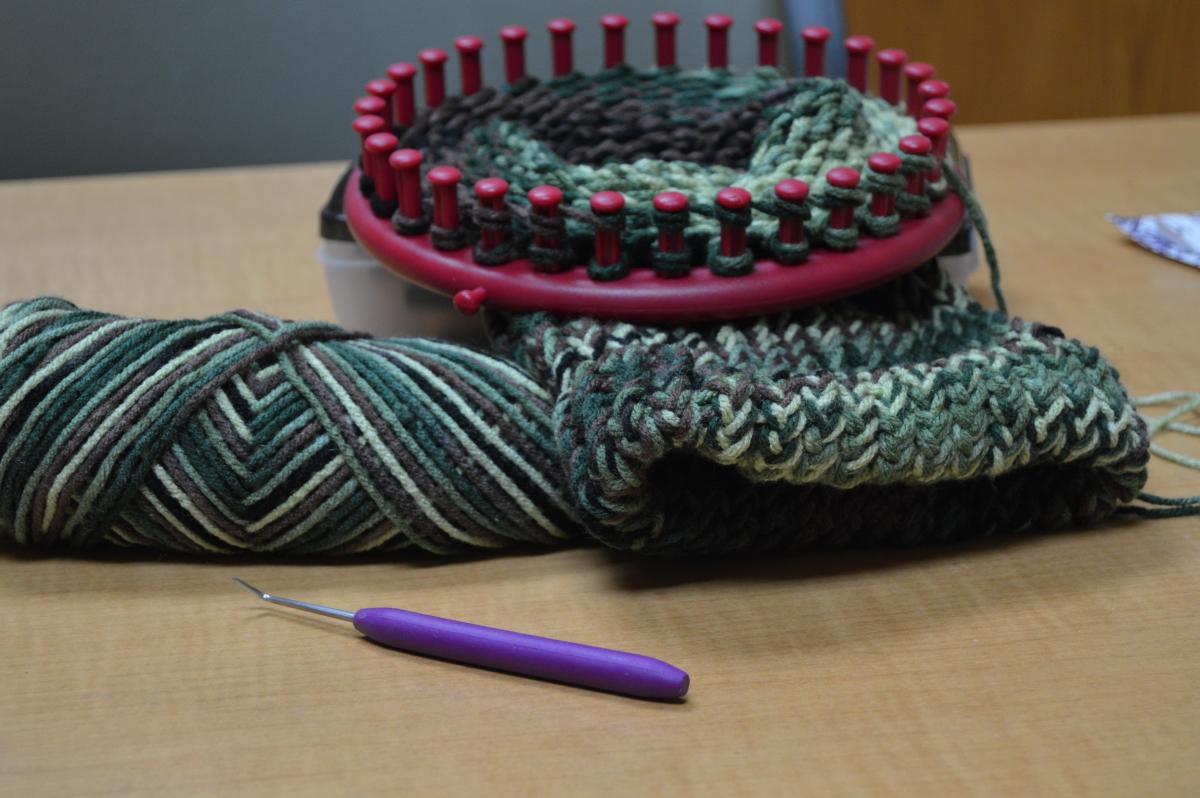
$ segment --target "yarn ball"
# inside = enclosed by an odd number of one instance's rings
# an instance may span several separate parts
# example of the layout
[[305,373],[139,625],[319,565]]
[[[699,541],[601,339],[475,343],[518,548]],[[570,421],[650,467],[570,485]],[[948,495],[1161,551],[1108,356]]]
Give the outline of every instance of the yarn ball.
[[1134,498],[1146,480],[1148,434],[1112,367],[1093,349],[1046,326],[985,311],[931,265],[876,290],[818,308],[721,324],[654,327],[539,314],[492,318],[495,354],[432,340],[370,339],[323,323],[295,323],[244,310],[193,322],[131,319],[79,309],[62,299],[38,299],[0,310],[0,537],[26,545],[135,546],[203,553],[339,554],[412,548],[441,553],[515,545],[563,546],[589,542],[660,555],[862,545],[901,545],[1097,523]]
[[558,481],[550,394],[509,362],[473,350],[434,341],[372,340],[324,323],[293,323],[244,310],[199,321],[138,320],[85,311],[61,299],[43,299],[12,305],[0,312],[0,534],[23,544],[89,546],[100,542],[208,553],[259,552],[347,553],[413,546],[439,553],[518,542],[564,543],[577,536],[579,522]]

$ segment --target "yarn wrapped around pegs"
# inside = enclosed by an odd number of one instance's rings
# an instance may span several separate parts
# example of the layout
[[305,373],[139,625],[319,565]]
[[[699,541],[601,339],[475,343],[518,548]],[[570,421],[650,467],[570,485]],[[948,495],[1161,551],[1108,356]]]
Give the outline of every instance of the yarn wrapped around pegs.
[[1146,478],[1148,433],[1112,369],[1096,351],[1050,328],[982,309],[932,264],[870,292],[815,308],[710,325],[653,326],[536,314],[492,317],[496,354],[431,340],[370,339],[324,323],[294,323],[243,311],[191,322],[129,319],[79,309],[62,299],[39,299],[0,310],[0,538],[36,546],[133,546],[202,553],[346,554],[407,549],[444,553],[518,545],[565,546],[589,542],[658,555],[921,543],[1097,523],[1136,497]]
[[[603,17],[604,69],[589,74],[576,70],[573,51],[577,25],[566,18],[548,22],[553,72],[540,78],[526,70],[523,27],[502,28],[504,83],[487,83],[479,57],[482,38],[459,37],[461,94],[447,94],[444,49],[422,50],[424,107],[415,103],[415,66],[399,62],[366,86],[369,95],[392,86],[390,112],[377,95],[355,104],[354,128],[361,136],[390,114],[392,131],[367,135],[352,174],[370,173],[339,197],[349,230],[363,249],[388,269],[450,297],[476,289],[488,310],[522,314],[540,311],[632,322],[670,323],[724,319],[755,312],[772,313],[817,304],[881,284],[957,245],[970,188],[952,188],[940,170],[964,168],[947,117],[919,118],[910,102],[907,114],[888,76],[906,62],[879,54],[881,92],[874,96],[865,85],[871,39],[853,36],[844,43],[854,68],[846,81],[825,73],[825,53],[831,33],[818,25],[805,28],[804,74],[790,77],[779,66],[779,21],[762,19],[754,28],[759,40],[757,69],[739,72],[730,65],[732,16],[708,15],[708,66],[688,69],[676,61],[677,14],[655,13],[655,65],[649,69],[627,62],[624,37],[631,20],[618,14]],[[926,140],[932,156],[904,177],[905,205],[896,209],[898,177],[868,180],[860,191],[857,176],[879,155],[891,155],[905,138]],[[935,110],[946,113],[950,85],[938,81]],[[664,196],[683,197],[683,211],[658,207]],[[803,183],[804,197],[778,187]]]

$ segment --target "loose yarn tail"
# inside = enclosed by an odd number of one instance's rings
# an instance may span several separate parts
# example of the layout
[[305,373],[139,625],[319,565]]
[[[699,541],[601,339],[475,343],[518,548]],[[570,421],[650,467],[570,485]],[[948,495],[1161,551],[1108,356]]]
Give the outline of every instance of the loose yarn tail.
[[[1153,436],[1165,430],[1200,438],[1200,426],[1183,423],[1176,420],[1200,410],[1200,392],[1175,391],[1156,394],[1132,399],[1134,407],[1143,407],[1176,403],[1174,407],[1163,417],[1154,417],[1142,414],[1151,440],[1150,451],[1158,457],[1190,469],[1200,471],[1200,458],[1173,451],[1153,442]],[[1164,497],[1142,491],[1138,495],[1138,500],[1152,506],[1128,505],[1119,508],[1117,512],[1149,518],[1168,518],[1200,515],[1200,495],[1184,497]]]
[[1146,507],[1139,505],[1125,505],[1118,508],[1117,513],[1153,519],[1196,516],[1200,514],[1200,496],[1184,497],[1178,498],[1162,497],[1142,491],[1138,496],[1138,500],[1154,506]]
[[[1200,392],[1187,392],[1175,391],[1134,398],[1132,401],[1135,407],[1142,407],[1178,403],[1167,415],[1160,418],[1142,414],[1147,423],[1149,435],[1153,438],[1156,434],[1166,430],[1200,438],[1200,426],[1181,423],[1176,420],[1200,409]],[[1200,470],[1200,457],[1191,456],[1169,450],[1157,444],[1151,443],[1151,451],[1159,457],[1191,469]]]
[[[981,206],[964,181],[947,160],[943,167],[943,172],[949,185],[963,200],[969,218],[979,234],[990,273],[991,285],[999,310],[1007,315],[1007,306],[1000,284],[1000,271],[997,256],[988,231],[986,217]],[[1182,392],[1177,391],[1157,394],[1133,399],[1134,407],[1179,403],[1167,415],[1160,418],[1143,415],[1151,438],[1164,430],[1200,437],[1200,426],[1181,423],[1176,420],[1200,409],[1200,392]],[[1141,491],[1136,498],[1140,501],[1153,506],[1124,505],[1116,509],[1118,513],[1150,518],[1168,518],[1200,515],[1200,495],[1177,498],[1163,497]],[[1200,470],[1200,458],[1170,450],[1151,441],[1150,451],[1160,458],[1194,470]]]
[[969,188],[950,163],[946,161],[943,165],[942,173],[950,187],[964,202],[968,216],[978,233],[981,241],[990,274],[991,286],[999,310],[1007,315],[1007,306],[1000,282],[1000,270],[997,255],[989,234],[986,217],[981,206]]

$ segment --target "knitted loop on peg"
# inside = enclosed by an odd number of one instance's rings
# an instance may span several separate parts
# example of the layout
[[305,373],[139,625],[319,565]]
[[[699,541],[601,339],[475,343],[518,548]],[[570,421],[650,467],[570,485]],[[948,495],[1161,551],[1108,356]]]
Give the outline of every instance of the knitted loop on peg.
[[[753,208],[780,219],[795,219],[806,223],[811,217],[811,209],[807,203],[795,203],[773,195],[767,202],[755,202]],[[791,243],[780,240],[777,232],[771,236],[770,243],[772,257],[781,264],[794,265],[806,261],[811,247],[806,236],[803,241]]]
[[[926,183],[926,193],[915,195],[903,190],[897,194],[897,207],[901,212],[916,215],[927,215],[932,205],[928,192],[928,187]],[[934,167],[935,161],[932,155],[898,152],[901,161],[900,174],[906,177],[915,174],[925,175]]]
[[466,247],[469,239],[469,235],[467,227],[461,224],[457,228],[449,229],[432,223],[429,228],[433,245],[436,249],[444,251],[453,251],[460,250]]
[[[714,238],[710,243],[708,251],[708,262],[710,270],[715,274],[725,277],[743,276],[752,272],[754,261],[754,252],[748,246],[740,255],[721,255],[719,238]],[[733,210],[725,208],[718,204],[713,204],[713,215],[719,223],[744,228],[749,227],[751,220],[751,208]]]
[[926,179],[925,192],[932,202],[944,198],[949,191],[949,183],[945,175],[946,170],[954,168],[949,158],[945,158],[942,163],[941,173],[938,180],[934,181]]
[[[627,275],[631,267],[628,260],[626,249],[623,245],[617,262],[610,264],[599,264],[594,257],[588,262],[588,274],[595,281],[609,281],[619,279]],[[627,212],[623,209],[614,213],[601,214],[592,212],[589,216],[589,221],[594,228],[619,234],[624,231]]]
[[[859,206],[856,212],[856,222],[867,230],[871,236],[880,238],[894,236],[899,232],[901,217],[899,206],[891,215],[879,216],[872,214],[869,204]],[[905,186],[906,179],[902,173],[884,174],[868,168],[862,175],[862,188],[866,194],[871,195],[879,193],[889,194],[898,198]]]
[[[857,209],[866,200],[866,195],[861,188],[847,188],[826,184],[821,189],[810,196],[809,201],[818,207],[828,210],[849,206]],[[829,225],[827,217],[822,224],[813,230],[830,249],[837,251],[853,250],[857,245],[859,232],[854,224],[844,228],[834,228]]]
[[[685,246],[679,251],[660,251],[655,246],[652,255],[652,265],[656,273],[665,277],[685,276],[690,273],[692,265],[692,254],[685,240]],[[690,221],[690,211],[686,209],[675,212],[662,211],[656,208],[651,211],[655,228],[663,231],[685,233]]]
[[529,213],[526,218],[532,235],[542,235],[545,239],[558,241],[559,245],[555,247],[540,245],[530,242],[528,249],[530,261],[544,272],[557,272],[569,261],[568,251],[563,244],[567,239],[566,230],[566,220],[561,216],[550,217],[535,213]]
[[430,229],[431,207],[427,202],[423,201],[423,214],[419,217],[408,217],[403,215],[401,209],[397,208],[391,219],[393,227],[399,234],[409,236],[417,235],[425,232]]
[[497,209],[489,208],[477,203],[471,209],[472,217],[477,230],[492,230],[505,235],[504,241],[485,251],[481,241],[476,242],[472,254],[475,261],[483,265],[501,265],[517,258],[517,249],[514,244],[512,232],[512,215],[507,208]]

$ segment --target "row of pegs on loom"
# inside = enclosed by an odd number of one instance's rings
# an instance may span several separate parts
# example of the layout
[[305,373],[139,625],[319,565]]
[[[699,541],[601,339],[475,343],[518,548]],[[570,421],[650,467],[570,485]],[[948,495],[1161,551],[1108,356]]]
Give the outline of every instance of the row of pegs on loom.
[[[954,102],[948,99],[950,85],[935,78],[935,68],[926,62],[908,62],[907,53],[898,49],[885,49],[877,52],[879,96],[892,105],[901,103],[901,75],[904,79],[906,111],[911,117],[938,116],[948,119],[957,111]],[[379,116],[400,130],[409,127],[416,117],[416,65],[400,61],[386,68],[386,76],[366,83],[367,96],[355,101],[356,114]],[[454,40],[460,61],[461,91],[465,97],[479,92],[483,86],[481,51],[485,44],[480,37],[471,35]],[[419,54],[426,107],[433,109],[444,103],[446,95],[444,67],[448,57],[446,51],[430,47]],[[577,25],[569,19],[554,19],[546,25],[551,37],[553,74],[558,78],[574,71],[573,34]],[[676,14],[662,11],[650,17],[655,30],[655,65],[661,69],[676,68],[675,32],[681,18]],[[499,34],[504,48],[505,78],[510,85],[526,77],[524,44],[528,31],[516,25],[503,27]],[[867,92],[867,64],[875,43],[869,36],[854,35],[844,41],[848,61],[847,82],[860,91]],[[728,69],[728,35],[734,21],[727,15],[715,14],[704,19],[708,32],[708,67],[715,69]],[[625,63],[624,32],[630,21],[624,16],[610,13],[600,19],[604,32],[604,67],[613,68]],[[808,78],[825,75],[825,49],[831,31],[818,25],[804,28],[801,35],[805,41],[804,72]],[[779,59],[778,39],[784,25],[776,19],[762,19],[754,25],[758,38],[758,64],[777,68]]]
[[[472,188],[478,209],[466,225],[460,217],[459,196],[460,170],[448,165],[435,165],[424,174],[431,194],[431,214],[427,210],[422,189],[423,154],[416,149],[399,149],[397,136],[383,130],[384,121],[374,116],[367,128],[376,130],[363,138],[363,168],[373,186],[372,207],[380,217],[392,216],[398,233],[413,236],[433,227],[433,246],[452,251],[466,247],[470,225],[479,231],[474,253],[476,261],[490,266],[516,258],[507,248],[502,259],[499,250],[512,240],[511,213],[507,204],[508,182],[496,177],[480,179]],[[896,219],[899,194],[924,199],[928,185],[939,183],[950,130],[949,122],[939,117],[925,117],[918,122],[920,133],[900,138],[898,152],[930,162],[929,170],[904,171],[902,156],[880,152],[867,158],[867,169],[886,179],[871,181],[874,188],[859,207],[857,200],[836,198],[858,197],[862,176],[854,168],[840,167],[827,171],[823,205],[829,209],[825,245],[842,250],[854,248],[861,213],[878,220]],[[808,215],[809,186],[800,180],[782,180],[774,188],[775,202],[763,206],[779,220],[774,236],[784,251],[798,254],[793,258],[777,258],[786,262],[801,262],[807,249],[805,222]],[[589,198],[595,237],[593,263],[601,272],[611,267],[620,277],[622,220],[625,212],[625,196],[613,191],[600,191]],[[746,231],[753,199],[744,188],[728,187],[717,192],[713,200],[721,230],[716,250],[722,258],[739,259],[747,252]],[[533,234],[530,252],[554,252],[563,249],[563,194],[556,186],[536,186],[527,193]],[[689,199],[679,192],[666,191],[654,196],[655,219],[660,220],[657,250],[676,272],[685,249],[684,230],[689,211]],[[566,266],[562,258],[532,259],[537,269],[556,272]],[[894,235],[897,229],[872,225],[869,218],[863,226],[873,235]],[[905,215],[921,215],[920,203],[899,203]],[[903,189],[892,190],[897,173],[903,175]]]

